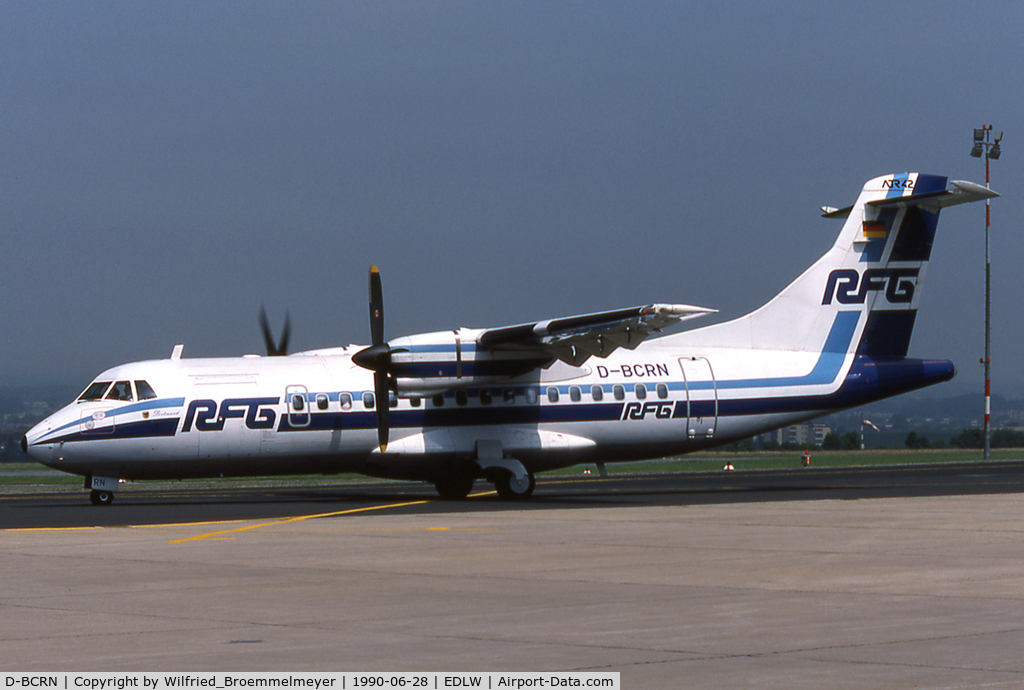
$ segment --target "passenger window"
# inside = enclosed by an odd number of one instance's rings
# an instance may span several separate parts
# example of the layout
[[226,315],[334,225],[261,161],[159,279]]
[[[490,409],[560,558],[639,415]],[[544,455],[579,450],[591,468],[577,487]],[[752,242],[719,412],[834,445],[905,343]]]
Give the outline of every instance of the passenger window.
[[581,392],[580,388],[576,386],[572,386],[570,389],[570,398],[572,402],[581,402]]
[[292,407],[295,412],[303,411],[305,407],[305,400],[303,394],[292,394]]
[[339,396],[340,403],[343,410],[347,410],[351,409],[353,401],[351,394],[347,393],[341,393]]
[[493,397],[490,389],[481,389],[479,393],[480,400],[481,404],[486,405],[491,405]]
[[591,394],[594,401],[599,401],[603,400],[603,389],[600,385],[595,385],[591,387]]
[[410,406],[415,408],[420,407],[421,403],[421,398],[417,396],[412,396],[414,397],[409,398]]
[[375,403],[374,394],[370,392],[366,392],[362,394],[362,399],[365,409],[374,409]]
[[468,401],[468,393],[464,389],[460,389],[455,391],[456,404],[459,406],[463,406],[467,405]]
[[547,390],[547,397],[550,403],[557,403],[559,399],[559,390],[555,387],[549,387]]
[[647,387],[643,384],[636,384],[635,389],[634,388],[637,399],[645,399],[647,396]]
[[444,403],[444,396],[442,393],[438,393],[434,395],[433,394],[432,399],[433,405],[436,407],[443,407]]
[[138,401],[153,399],[158,397],[153,388],[144,380],[135,381],[135,385]]
[[503,394],[504,404],[511,405],[515,404],[516,397],[515,390],[510,388],[508,389],[504,389]]
[[110,381],[102,382],[97,381],[93,383],[82,393],[78,399],[80,401],[102,400],[104,394],[111,385]]
[[327,395],[322,393],[316,395],[316,402],[318,409],[323,410],[327,410],[329,403],[329,399]]
[[615,385],[613,388],[613,392],[615,400],[624,400],[625,394],[624,387],[621,385]]
[[657,384],[657,394],[659,398],[664,399],[668,397],[668,389],[666,384]]
[[537,389],[531,387],[526,389],[526,399],[528,404],[537,404],[539,395]]
[[106,398],[107,400],[128,401],[132,401],[133,397],[131,389],[131,385],[129,381],[118,381],[112,387]]
[[394,393],[389,391],[388,396],[389,407],[394,408],[398,406],[398,398]]

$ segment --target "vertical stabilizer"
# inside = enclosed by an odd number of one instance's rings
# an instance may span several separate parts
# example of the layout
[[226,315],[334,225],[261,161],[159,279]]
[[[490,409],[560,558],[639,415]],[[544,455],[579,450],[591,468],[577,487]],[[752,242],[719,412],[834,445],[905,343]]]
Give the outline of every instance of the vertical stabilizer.
[[899,173],[868,180],[853,207],[826,213],[826,217],[847,219],[833,247],[778,295],[756,311],[732,321],[681,334],[676,338],[688,345],[819,352],[836,347],[834,332],[840,324],[849,335],[841,345],[843,350],[878,358],[906,357],[941,208],[998,195],[984,187],[968,182],[955,182],[947,189],[947,177],[915,173]]

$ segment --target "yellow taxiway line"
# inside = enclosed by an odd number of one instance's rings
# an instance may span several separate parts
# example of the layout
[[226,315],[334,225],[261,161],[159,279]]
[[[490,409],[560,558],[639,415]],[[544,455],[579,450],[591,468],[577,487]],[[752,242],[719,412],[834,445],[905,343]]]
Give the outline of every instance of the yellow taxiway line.
[[[206,539],[213,539],[250,530],[287,524],[311,519],[331,517],[426,504],[431,502],[435,499],[419,500],[349,509],[338,511],[298,516],[207,533],[168,542],[168,544],[177,544]],[[231,520],[152,524],[148,525],[102,526],[42,527],[0,529],[3,532],[85,531],[92,530],[125,529],[148,529],[172,527],[191,527],[221,525],[243,522],[246,520],[232,519]],[[493,490],[470,494],[469,499],[497,494]]]
[[429,500],[414,501],[365,507],[325,513],[305,515],[278,520],[198,535],[168,542],[170,544],[177,544],[206,539],[222,537],[222,536],[265,527],[277,526],[317,518],[322,518],[401,507],[420,505],[430,502]]

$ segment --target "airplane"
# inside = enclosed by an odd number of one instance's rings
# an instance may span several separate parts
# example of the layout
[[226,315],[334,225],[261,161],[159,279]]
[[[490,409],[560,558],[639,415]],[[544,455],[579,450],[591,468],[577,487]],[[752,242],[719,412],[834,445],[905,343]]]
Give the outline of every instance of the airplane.
[[93,505],[110,505],[121,480],[353,473],[382,478],[431,482],[444,500],[466,499],[478,478],[491,482],[502,499],[526,499],[534,492],[537,473],[593,462],[604,475],[605,463],[662,457],[698,451],[949,380],[956,374],[952,361],[907,357],[940,209],[999,196],[983,185],[920,173],[897,173],[868,180],[852,207],[822,207],[824,217],[846,219],[832,248],[764,306],[734,320],[661,336],[662,329],[716,310],[683,304],[653,304],[497,328],[448,330],[385,340],[382,281],[376,266],[369,273],[370,346],[339,347],[286,354],[290,324],[275,342],[263,311],[259,316],[269,356],[187,359],[177,344],[168,359],[127,363],[102,372],[78,398],[29,430],[20,442],[26,454],[48,467],[83,476]]

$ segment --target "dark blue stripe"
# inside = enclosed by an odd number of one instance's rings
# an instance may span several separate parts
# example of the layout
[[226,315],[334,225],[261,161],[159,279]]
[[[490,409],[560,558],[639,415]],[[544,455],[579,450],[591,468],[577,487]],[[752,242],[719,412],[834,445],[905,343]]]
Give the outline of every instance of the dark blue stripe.
[[80,431],[62,436],[39,441],[33,445],[46,445],[55,443],[118,439],[168,437],[173,437],[177,430],[179,418],[173,417],[119,424],[115,423],[114,428],[106,427],[88,432]]
[[[113,412],[115,416],[135,412],[173,407],[182,407],[186,398],[182,397],[177,398],[159,399],[149,400],[114,408]],[[82,423],[83,419],[77,419],[66,423],[60,427],[52,430],[48,433],[54,434],[70,427],[77,426]],[[60,441],[47,440],[39,442],[45,443],[58,442]]]
[[[801,395],[777,398],[748,398],[717,401],[718,418],[774,414],[820,412],[824,414],[836,409],[853,407],[921,388],[951,379],[956,372],[952,362],[942,360],[880,359],[858,356],[840,389],[834,393],[813,396]],[[482,407],[452,407],[404,410],[391,410],[389,417],[391,428],[425,428],[581,422],[615,421],[621,418],[624,402],[606,403],[573,403],[557,405],[506,406],[501,404]],[[308,426],[290,426],[285,416],[278,431],[295,431],[337,429],[376,429],[376,416],[373,411],[314,413]],[[716,415],[716,400],[692,400],[690,407],[691,416],[712,417]],[[686,399],[677,401],[674,418],[686,418]]]

